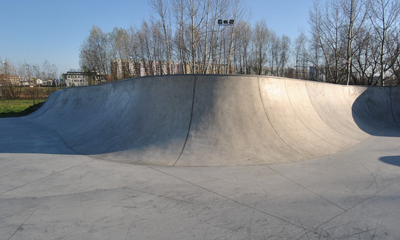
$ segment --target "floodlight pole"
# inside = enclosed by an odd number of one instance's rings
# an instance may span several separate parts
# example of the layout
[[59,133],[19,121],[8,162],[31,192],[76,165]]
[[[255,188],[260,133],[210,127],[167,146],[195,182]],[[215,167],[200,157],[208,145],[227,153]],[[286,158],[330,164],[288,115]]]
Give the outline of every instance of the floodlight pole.
[[[218,23],[219,27],[233,27],[234,23],[234,19],[230,19],[229,21],[227,20],[218,19]],[[225,46],[225,38],[223,39],[224,55],[224,66],[225,70],[225,74],[227,74],[227,66],[225,66],[226,65],[226,61]],[[222,30],[223,31],[225,28]]]
[[[195,47],[194,42],[194,17],[192,17],[192,28],[191,32],[192,38],[192,74],[195,74],[195,50],[194,45]],[[193,6],[193,1],[192,4]]]
[[7,60],[6,60],[2,62],[4,66],[4,76],[6,79],[7,75],[7,64],[8,64]]

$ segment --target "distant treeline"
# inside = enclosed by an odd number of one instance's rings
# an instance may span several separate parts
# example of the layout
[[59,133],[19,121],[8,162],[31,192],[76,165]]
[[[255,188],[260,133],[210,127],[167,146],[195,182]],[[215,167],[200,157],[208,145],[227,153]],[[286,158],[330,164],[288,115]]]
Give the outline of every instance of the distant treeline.
[[61,89],[62,88],[50,87],[26,87],[11,85],[12,84],[5,86],[0,86],[0,99],[46,99],[54,92]]
[[[197,73],[211,73],[260,74],[307,79],[311,77],[316,80],[342,84],[381,85],[388,80],[397,83],[400,78],[400,44],[399,27],[400,5],[399,0],[334,0],[316,1],[310,9],[309,19],[310,31],[301,33],[294,40],[285,35],[279,36],[273,30],[268,28],[265,20],[260,20],[253,27],[248,21],[248,11],[241,0],[148,0],[156,15],[149,21],[144,20],[140,27],[131,26],[128,30],[116,27],[112,32],[105,33],[98,26],[93,26],[86,40],[82,43],[80,51],[80,65],[83,71],[97,71],[111,76],[115,61],[135,66],[144,65],[145,75],[170,74],[174,72],[174,66],[180,66],[179,72],[184,74]],[[135,77],[139,72],[123,65],[119,67],[123,77]],[[219,24],[219,20],[228,20],[226,24]],[[228,24],[230,19],[234,20],[234,24]],[[166,66],[157,70],[157,66]]]

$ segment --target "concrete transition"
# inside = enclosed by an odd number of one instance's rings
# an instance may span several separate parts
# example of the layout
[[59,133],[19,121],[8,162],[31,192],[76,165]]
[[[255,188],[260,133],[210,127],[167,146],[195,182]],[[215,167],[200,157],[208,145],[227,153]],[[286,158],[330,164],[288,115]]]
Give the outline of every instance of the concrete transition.
[[133,79],[97,86],[65,89],[52,95],[42,109],[28,117],[29,121],[41,124],[55,131],[70,149],[78,153],[112,161],[128,163],[176,166],[229,166],[265,164],[291,162],[334,154],[354,146],[371,134],[376,136],[383,128],[400,126],[400,88],[375,88],[346,86],[272,77],[197,75],[178,75],[141,78]]
[[142,239],[161,240],[279,239],[283,240],[326,239],[399,239],[400,233],[400,88],[345,86],[281,78],[250,76],[179,75],[140,78],[121,81],[105,85],[64,89],[53,94],[40,110],[26,117],[0,119],[0,240],[32,239],[51,240],[55,239],[120,240]]

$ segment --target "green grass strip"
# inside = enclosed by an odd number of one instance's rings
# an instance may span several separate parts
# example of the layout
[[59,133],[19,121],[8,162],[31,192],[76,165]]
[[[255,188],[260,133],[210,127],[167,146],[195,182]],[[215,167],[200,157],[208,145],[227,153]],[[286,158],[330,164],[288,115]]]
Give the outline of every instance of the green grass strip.
[[10,100],[0,100],[0,118],[13,117],[17,117],[27,115],[33,112],[39,108],[46,100],[47,99],[39,99],[35,100],[35,104],[33,104],[33,100],[17,99],[14,99]]

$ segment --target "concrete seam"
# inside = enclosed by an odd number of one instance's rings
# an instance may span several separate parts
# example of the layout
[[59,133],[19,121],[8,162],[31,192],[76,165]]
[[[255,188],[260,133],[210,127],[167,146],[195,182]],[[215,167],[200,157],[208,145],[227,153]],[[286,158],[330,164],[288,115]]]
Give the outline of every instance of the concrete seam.
[[79,166],[87,164],[95,160],[91,159],[91,160],[83,162],[78,164],[61,170],[50,174],[32,181],[29,182],[21,185],[0,193],[0,195],[2,195],[4,194],[15,190],[28,185],[32,183],[34,183],[46,178],[50,177],[59,173],[64,172]]
[[260,83],[260,79],[261,78],[257,77],[258,87],[260,99],[265,115],[272,128],[275,132],[281,141],[284,143],[291,149],[297,153],[304,158],[307,159],[306,157],[295,149],[285,141],[283,139],[277,131],[274,126],[270,120],[270,119],[267,113],[263,100],[261,92]]
[[308,85],[308,83],[306,83],[306,86],[307,94],[309,97],[311,104],[316,111],[317,114],[324,123],[332,130],[340,135],[341,135],[350,139],[354,140],[358,142],[359,142],[361,141],[357,139],[346,135],[338,131],[329,124],[322,118],[320,114],[316,109],[314,104],[312,100],[311,102],[310,95]]
[[309,191],[310,192],[327,201],[337,207],[344,211],[346,211],[346,209],[338,205],[326,198],[313,191],[302,185],[300,183],[293,180],[271,167],[272,166],[265,165],[266,167],[275,172],[283,177],[299,186],[305,190]]
[[[377,192],[371,196],[370,196],[359,202],[353,206],[347,209],[346,209],[342,212],[338,214],[316,226],[313,226],[313,228],[317,229],[328,223],[346,213],[367,201],[369,201],[369,200],[377,197],[378,195],[379,194],[384,191],[388,188],[392,186],[393,184],[390,185],[390,186]],[[313,231],[312,230],[311,227],[310,227],[306,229],[309,230]],[[296,236],[295,234],[292,238]]]
[[[296,110],[293,106],[290,96],[287,91],[287,85],[285,80],[285,86],[287,97],[288,95],[289,102],[295,114],[302,124],[312,133],[319,139],[322,141],[328,143],[326,144],[330,144],[343,150],[344,148],[341,147],[329,142],[322,138],[318,135],[311,129],[305,123],[299,116]],[[307,90],[307,92],[307,96],[309,99],[309,95]],[[305,82],[305,85],[306,89],[307,89],[307,85]],[[311,144],[315,146],[314,144],[310,143]],[[317,113],[318,117],[321,117],[318,115]],[[311,104],[311,99],[310,102]],[[318,147],[317,145],[316,147]]]
[[246,204],[234,199],[227,196],[225,196],[219,193],[199,185],[191,182],[182,178],[175,176],[171,174],[155,168],[148,166],[148,168],[153,169],[151,170],[157,171],[166,175],[174,178],[194,186],[208,192],[221,197],[248,208],[252,209],[269,216],[297,227],[301,228],[301,226],[297,224],[275,215],[262,210],[250,205]]
[[[79,155],[86,155],[84,154],[83,154],[79,152],[78,152],[68,145],[64,140],[59,134],[59,133],[52,128],[47,127],[40,124],[36,122],[34,122],[31,120],[26,120],[29,122],[40,125],[41,126],[46,128],[55,133],[68,149],[75,153]],[[61,151],[59,152],[63,154],[65,154],[61,152]]]
[[17,231],[21,229],[24,224],[28,221],[35,211],[35,209],[27,218],[14,232],[7,240],[10,240],[17,232]]
[[399,124],[395,116],[393,106],[392,95],[393,97],[392,91],[392,87],[390,87],[390,98],[391,110],[394,121],[396,127],[399,127]]
[[61,140],[65,145],[65,146],[73,152],[74,152],[80,155],[85,155],[81,153],[79,152],[78,152],[68,145],[65,141],[58,133],[58,132],[53,129],[51,129]]
[[190,116],[188,129],[186,137],[181,151],[177,159],[173,165],[171,166],[175,166],[180,159],[183,153],[187,143],[189,136],[191,128],[193,116],[194,107],[195,97],[196,88],[197,80],[196,75],[194,75],[193,88],[192,99],[192,103]]

